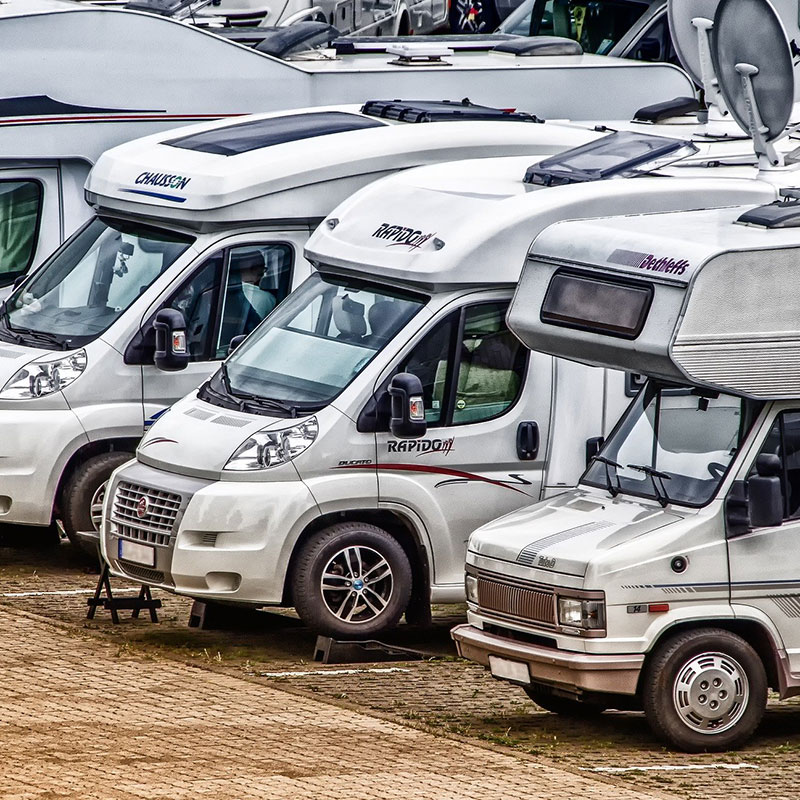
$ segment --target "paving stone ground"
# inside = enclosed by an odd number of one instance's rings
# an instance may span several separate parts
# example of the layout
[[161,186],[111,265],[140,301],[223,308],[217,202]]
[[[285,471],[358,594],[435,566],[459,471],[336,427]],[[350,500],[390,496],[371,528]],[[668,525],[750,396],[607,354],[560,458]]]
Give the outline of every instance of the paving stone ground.
[[[71,750],[71,737],[60,734],[65,720],[48,721],[39,727],[43,757],[31,743],[27,771],[35,773],[41,758],[49,758],[50,740],[61,743],[65,758],[91,763],[107,752],[113,764],[119,749],[142,776],[165,775],[149,749],[137,756],[135,747],[148,745],[146,706],[132,680],[144,663],[165,676],[174,665],[183,670],[179,681],[190,697],[205,690],[203,675],[209,672],[266,692],[326,709],[326,713],[366,715],[438,736],[425,740],[445,748],[452,746],[443,736],[495,747],[514,758],[532,757],[532,763],[585,778],[597,790],[591,797],[617,797],[619,785],[641,794],[696,800],[748,800],[762,796],[775,800],[798,800],[800,789],[800,699],[780,702],[772,698],[760,730],[739,753],[689,755],[668,750],[652,735],[641,714],[609,712],[595,719],[578,721],[543,712],[518,689],[493,679],[475,665],[455,659],[448,628],[463,618],[463,608],[439,608],[431,631],[398,628],[395,643],[417,646],[439,656],[435,660],[373,665],[322,665],[311,660],[315,639],[290,612],[257,614],[234,629],[202,630],[187,627],[190,601],[159,592],[164,604],[158,625],[126,619],[116,627],[102,611],[93,622],[86,622],[86,597],[97,576],[86,571],[86,562],[66,546],[41,550],[4,546],[0,541],[0,610],[51,626],[84,642],[86,655],[111,657],[119,709],[137,708],[144,718],[108,741],[95,741],[96,749]],[[155,727],[158,750],[176,769],[192,760],[180,748],[189,747],[202,764],[197,781],[211,761],[240,766],[239,751],[254,752],[250,727],[234,731],[226,721],[226,748],[215,753],[200,746],[208,732],[199,714],[196,730],[162,737],[163,719]],[[37,678],[30,697],[66,690],[60,673]],[[550,778],[536,780],[506,796],[549,798]],[[147,792],[103,796],[202,797],[198,787],[189,792],[177,783],[172,794]],[[3,640],[5,615],[0,620],[0,667],[17,647],[17,633]],[[384,797],[370,784],[370,795],[358,782],[329,796]],[[390,772],[401,776],[419,760],[418,750],[410,748],[403,764],[393,764]],[[439,797],[437,786],[414,795],[401,780],[405,797]],[[475,785],[476,796],[497,800],[507,795]],[[297,795],[278,792],[274,797],[315,797],[305,783]],[[7,741],[0,714],[0,773]],[[0,669],[0,689],[22,690],[8,681]],[[96,666],[90,666],[85,679],[89,685],[98,680]],[[105,722],[107,730],[117,730],[113,713]],[[363,741],[354,734],[352,750],[357,751]],[[55,791],[38,797],[71,797]],[[247,771],[252,787],[260,774]],[[20,641],[31,635],[25,622]],[[5,786],[0,782],[0,800],[6,800]],[[291,740],[298,750],[311,745]],[[298,777],[290,771],[277,777]],[[22,707],[26,696],[13,702]],[[274,757],[258,756],[259,763]],[[250,797],[243,791],[233,797]]]
[[459,742],[229,675],[186,665],[161,657],[132,655],[114,645],[6,606],[0,612],[0,796],[5,800],[44,798],[135,800],[142,798],[271,798],[312,800],[335,797],[458,800],[493,798],[519,798],[643,800],[651,794],[603,782],[510,753],[502,753]]

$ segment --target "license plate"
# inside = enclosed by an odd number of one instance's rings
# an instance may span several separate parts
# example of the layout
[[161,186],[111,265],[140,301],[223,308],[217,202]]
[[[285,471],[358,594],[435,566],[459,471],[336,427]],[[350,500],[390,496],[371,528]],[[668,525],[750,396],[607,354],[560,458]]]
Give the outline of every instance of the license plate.
[[125,560],[152,567],[155,565],[155,548],[150,546],[122,539],[119,539],[119,558]]
[[530,677],[527,663],[514,661],[490,655],[489,658],[489,663],[491,674],[495,677],[526,684],[530,683]]

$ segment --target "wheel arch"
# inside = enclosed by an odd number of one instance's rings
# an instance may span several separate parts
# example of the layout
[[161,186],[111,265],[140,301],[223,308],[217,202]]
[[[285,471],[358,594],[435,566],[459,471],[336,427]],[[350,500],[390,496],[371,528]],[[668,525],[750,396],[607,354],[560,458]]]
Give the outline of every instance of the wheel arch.
[[292,587],[292,579],[297,559],[303,547],[317,533],[333,524],[343,522],[360,522],[375,525],[383,529],[399,542],[409,560],[413,577],[412,592],[409,609],[416,603],[430,607],[430,566],[429,557],[421,533],[410,517],[396,510],[378,509],[351,509],[332,512],[320,515],[307,524],[295,542],[289,561],[284,581],[282,605],[293,606]]
[[134,453],[140,439],[133,437],[119,437],[115,438],[92,441],[84,444],[71,455],[64,467],[59,478],[54,500],[55,504],[54,512],[59,510],[62,503],[63,491],[66,484],[79,467],[90,458],[107,453],[118,452],[129,452]]
[[[640,697],[647,664],[664,642],[682,633],[705,628],[717,628],[738,635],[753,648],[764,666],[769,686],[785,697],[786,677],[781,657],[782,650],[769,629],[759,621],[752,619],[730,618],[721,618],[717,619],[700,619],[679,621],[665,628],[655,640],[646,655],[644,667],[640,674],[636,693]],[[796,687],[790,694],[800,693],[800,687]]]

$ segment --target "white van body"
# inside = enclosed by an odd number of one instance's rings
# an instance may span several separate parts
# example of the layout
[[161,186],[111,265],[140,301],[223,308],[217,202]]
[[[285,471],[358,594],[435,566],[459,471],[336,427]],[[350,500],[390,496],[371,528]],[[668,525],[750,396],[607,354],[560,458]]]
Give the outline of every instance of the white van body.
[[[122,142],[203,119],[334,103],[354,103],[383,95],[391,85],[391,96],[433,99],[464,96],[466,85],[473,102],[530,109],[542,117],[575,118],[627,118],[641,105],[695,92],[690,80],[678,67],[588,56],[519,58],[490,50],[497,42],[487,42],[443,59],[451,65],[443,68],[427,61],[404,67],[381,46],[369,52],[338,53],[332,50],[288,62],[226,39],[210,31],[152,14],[57,0],[9,0],[0,5],[0,47],[9,66],[0,77],[0,218],[22,231],[0,245],[0,288],[39,263],[90,215],[80,190],[98,154]],[[577,78],[596,102],[588,102],[569,89]]]
[[[0,391],[0,409],[7,411],[8,435],[4,437],[0,522],[47,526],[57,510],[70,536],[99,524],[100,507],[95,494],[115,465],[131,456],[144,429],[160,412],[195,387],[214,370],[233,336],[246,333],[311,272],[302,250],[312,230],[333,207],[370,181],[401,169],[469,155],[549,154],[598,138],[596,131],[523,121],[463,121],[411,124],[369,116],[352,107],[329,107],[203,124],[121,145],[103,154],[87,180],[86,195],[96,213],[71,239],[11,294],[0,317],[0,355],[5,371],[0,383],[7,390],[11,376],[44,374],[33,362],[69,359],[75,349],[85,354],[85,372],[62,390],[50,392]],[[164,306],[178,308],[187,318],[192,364],[181,373],[164,373],[153,365],[153,318]],[[98,288],[86,287],[94,269]],[[45,426],[47,437],[30,437]],[[240,305],[232,310],[229,290]]]
[[[587,439],[603,434],[625,402],[622,375],[571,366],[534,353],[512,396],[487,419],[460,374],[453,389],[454,362],[470,364],[489,333],[472,335],[471,308],[508,304],[532,236],[556,219],[593,216],[612,208],[633,211],[726,205],[742,197],[774,199],[776,187],[753,179],[753,168],[671,167],[662,176],[600,181],[547,188],[522,183],[529,158],[455,162],[408,171],[362,190],[335,210],[309,240],[306,255],[319,270],[226,361],[226,369],[168,411],[141,442],[135,463],[116,471],[106,497],[102,550],[113,573],[203,600],[255,605],[294,605],[313,628],[343,637],[371,635],[394,623],[407,607],[415,617],[432,602],[463,601],[463,559],[467,535],[478,522],[573,485],[585,465]],[[347,298],[360,322],[348,322],[323,340],[297,338],[293,316],[307,314],[308,298],[321,284],[337,282],[371,293],[411,292],[424,307],[364,362],[327,372],[338,356],[337,339],[370,341],[363,310],[372,301]],[[392,436],[382,405],[393,376],[410,368],[421,358],[428,432],[421,440]],[[335,609],[343,595],[326,599],[325,575],[334,574],[363,590],[342,559],[350,550],[390,564],[393,592]],[[285,385],[260,390],[267,406],[275,396],[294,409],[288,412],[241,407],[219,397],[240,380],[258,397],[257,381],[246,383],[257,359],[279,358],[291,352],[290,362],[263,368],[287,376]],[[273,467],[235,455],[290,430],[308,449]],[[448,360],[421,357],[455,312],[467,334]],[[534,422],[541,444],[533,460],[522,458],[517,448]],[[146,513],[137,519],[130,509],[147,508],[167,497],[170,510],[157,527]],[[326,389],[311,406],[306,403],[315,377]],[[450,395],[439,394],[449,368]],[[493,335],[504,332],[501,316]]]
[[[786,199],[765,209],[737,208],[559,223],[542,233],[534,244],[509,315],[509,325],[529,346],[596,365],[635,370],[651,377],[599,454],[575,490],[492,522],[471,534],[467,554],[468,622],[452,631],[461,654],[487,666],[495,676],[518,684],[546,708],[570,713],[582,702],[596,708],[643,708],[654,731],[672,745],[690,751],[734,749],[753,732],[763,713],[768,686],[785,698],[800,693],[800,629],[798,625],[797,530],[798,346],[796,272],[800,248],[797,202]],[[648,293],[647,310],[619,314],[615,323],[634,327],[611,329],[607,312],[581,324],[581,302],[558,321],[553,315],[556,292],[564,278],[617,294],[618,309],[626,306],[636,291]],[[652,478],[631,463],[659,469]]]

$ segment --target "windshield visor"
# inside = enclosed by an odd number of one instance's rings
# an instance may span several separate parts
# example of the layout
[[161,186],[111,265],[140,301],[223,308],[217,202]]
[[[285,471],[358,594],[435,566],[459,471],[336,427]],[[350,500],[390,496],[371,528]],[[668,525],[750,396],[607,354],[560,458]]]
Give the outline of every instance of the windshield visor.
[[8,299],[2,323],[6,333],[16,340],[43,334],[63,345],[78,346],[88,343],[109,328],[147,288],[189,248],[194,238],[136,224],[96,217],[73,237],[44,265]]
[[226,389],[235,397],[251,396],[280,401],[299,407],[305,405],[322,406],[328,403],[348,385],[386,344],[424,305],[426,299],[379,286],[326,276],[316,273],[284,301],[226,362],[228,385]]
[[639,394],[605,445],[599,458],[594,461],[583,476],[581,483],[623,493],[691,506],[704,506],[714,496],[759,408],[759,404],[736,397],[698,390],[670,387],[649,382]]

